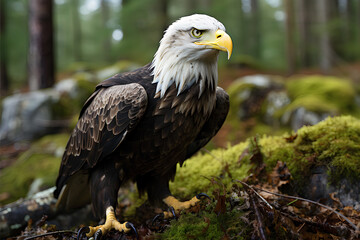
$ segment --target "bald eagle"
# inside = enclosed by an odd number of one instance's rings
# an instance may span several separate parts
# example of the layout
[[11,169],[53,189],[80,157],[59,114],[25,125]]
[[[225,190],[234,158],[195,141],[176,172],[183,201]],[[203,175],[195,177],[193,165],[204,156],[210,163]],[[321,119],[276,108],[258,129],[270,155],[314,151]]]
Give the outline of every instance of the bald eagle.
[[[116,207],[118,190],[127,180],[136,182],[139,192],[148,194],[149,201],[154,204],[163,202],[176,211],[193,206],[199,199],[199,195],[186,202],[181,202],[171,195],[168,182],[174,178],[177,163],[181,164],[199,150],[218,132],[226,117],[229,107],[228,94],[218,86],[217,62],[219,51],[227,51],[229,59],[232,51],[232,42],[223,24],[214,18],[206,15],[197,14],[181,18],[169,26],[160,42],[160,45],[151,63],[132,72],[118,74],[104,81],[97,86],[95,91],[88,99],[81,110],[79,119],[68,141],[62,160],[54,194],[58,200],[57,205],[59,209],[67,210],[91,203],[95,215],[100,219],[106,219],[105,224],[100,226],[87,228],[87,236],[98,238],[112,228],[126,233],[134,227],[128,222],[121,224],[115,219],[114,208]],[[164,211],[164,217],[172,216],[172,212]]]

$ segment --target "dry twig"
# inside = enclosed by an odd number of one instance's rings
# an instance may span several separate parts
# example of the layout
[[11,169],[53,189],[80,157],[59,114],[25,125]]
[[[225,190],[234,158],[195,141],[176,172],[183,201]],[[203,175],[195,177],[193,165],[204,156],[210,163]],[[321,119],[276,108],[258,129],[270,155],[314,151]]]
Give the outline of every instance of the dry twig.
[[64,230],[62,231],[50,232],[38,235],[25,238],[24,240],[30,240],[42,237],[53,235],[64,234],[69,233],[73,234],[77,234],[76,232],[68,230]]
[[[285,195],[277,193],[275,193],[262,189],[255,187],[253,187],[254,189],[268,193],[278,196],[286,198],[299,200],[304,201],[320,206],[329,210],[343,218],[347,223],[353,227],[355,231],[360,231],[360,229],[345,216],[339,212],[335,210],[330,207],[320,203],[307,199],[299,197]],[[240,183],[242,182],[240,181],[239,181]]]

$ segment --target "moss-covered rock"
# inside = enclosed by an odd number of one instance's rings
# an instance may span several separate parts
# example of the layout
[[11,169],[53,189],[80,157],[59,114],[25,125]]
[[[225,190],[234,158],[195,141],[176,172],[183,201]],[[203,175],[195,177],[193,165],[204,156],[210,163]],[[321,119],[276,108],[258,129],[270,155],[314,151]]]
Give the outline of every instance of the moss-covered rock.
[[[297,133],[287,133],[282,136],[265,136],[258,139],[261,150],[264,155],[264,160],[269,171],[276,165],[277,161],[281,161],[286,162],[293,177],[296,181],[300,183],[311,173],[311,169],[317,166],[326,166],[329,171],[329,175],[332,183],[336,183],[340,178],[348,178],[356,181],[360,181],[360,120],[350,116],[342,116],[327,119],[314,126],[307,126],[299,129]],[[223,184],[231,183],[231,179],[227,177],[230,173],[232,179],[241,179],[247,176],[248,172],[251,167],[248,158],[244,157],[239,163],[239,157],[249,144],[246,141],[226,149],[217,149],[213,150],[209,153],[201,153],[186,161],[183,167],[178,168],[175,181],[170,185],[174,193],[187,197],[204,190],[210,185],[209,178],[214,177],[218,177],[223,178]],[[297,136],[293,142],[288,139],[291,135]]]
[[78,115],[83,105],[87,99],[94,91],[97,84],[97,81],[94,75],[86,72],[80,72],[75,74],[70,78],[63,80],[56,84],[55,88],[60,94],[59,100],[52,104],[52,113],[54,119],[70,119],[74,115]]
[[[78,71],[69,78],[61,81],[56,84],[55,88],[60,94],[59,100],[55,102],[52,106],[52,111],[54,119],[70,119],[74,116],[78,117],[78,115],[82,107],[85,102],[91,95],[94,91],[97,84],[102,81],[118,73],[134,70],[136,68],[140,66],[130,61],[120,61],[112,65],[99,70],[94,73],[87,68],[83,69],[82,71]],[[69,124],[72,126],[74,124]]]
[[278,112],[278,115],[282,115],[286,112],[292,112],[296,109],[302,107],[309,111],[320,113],[326,113],[333,116],[335,115],[346,114],[358,115],[359,111],[356,105],[356,91],[353,85],[349,79],[345,79],[329,76],[314,75],[310,76],[297,76],[289,79],[286,84],[287,91],[292,102],[282,110]]
[[[332,192],[336,191],[341,187],[337,185],[344,178],[349,185],[344,191],[348,199],[350,191],[357,191],[353,186],[358,186],[360,182],[360,120],[350,116],[342,116],[340,117],[328,118],[314,126],[302,127],[298,132],[275,137],[265,135],[257,140],[268,172],[272,170],[278,161],[286,162],[293,178],[292,183],[296,192],[302,194],[303,189],[307,189],[311,175],[318,166],[322,166],[328,169],[329,182],[324,182],[324,188],[332,187]],[[175,180],[170,186],[172,191],[175,195],[187,198],[191,197],[196,193],[207,191],[210,196],[214,186],[208,178],[220,179],[229,193],[234,179],[242,179],[248,175],[251,167],[250,159],[251,154],[242,154],[246,148],[251,145],[249,141],[224,149],[213,150],[209,153],[200,154],[186,161],[182,168],[178,168]],[[240,229],[241,222],[238,220],[242,213],[227,208],[226,213],[221,220],[213,211],[208,209],[196,215],[192,214],[187,214],[172,222],[170,226],[160,238],[165,239],[184,239],[188,238],[203,239],[218,239],[224,236],[224,231],[220,228],[225,221],[228,229]],[[360,192],[355,192],[350,196],[356,196],[352,200],[346,202],[352,205],[360,201]],[[233,221],[236,214],[237,224]],[[339,196],[341,201],[346,198]]]
[[0,175],[1,193],[9,193],[10,197],[1,202],[0,205],[2,205],[16,200],[27,195],[30,186],[35,179],[41,179],[43,189],[54,186],[58,171],[62,154],[68,138],[68,134],[58,134],[56,135],[49,135],[42,138],[33,144],[31,148],[22,154],[20,156],[14,164],[2,170]]
[[290,101],[285,90],[285,85],[284,80],[281,76],[259,75],[252,75],[240,78],[232,83],[227,90],[230,98],[230,107],[228,116],[225,122],[234,130],[229,133],[228,139],[234,142],[242,141],[248,137],[257,134],[268,134],[272,135],[277,134],[281,134],[288,130],[289,128],[280,122],[277,112],[289,103]]
[[211,184],[209,179],[213,177],[222,179],[224,184],[231,184],[232,179],[241,179],[246,177],[251,167],[249,164],[249,160],[239,161],[240,156],[247,146],[246,142],[229,147],[226,149],[217,149],[213,150],[209,153],[200,153],[185,162],[183,167],[178,167],[174,183],[171,181],[170,188],[175,195],[187,198],[194,196],[194,194],[205,191],[210,192]]
[[241,78],[235,81],[228,89],[231,104],[229,114],[227,121],[233,127],[235,133],[240,132],[238,135],[248,137],[256,134],[268,134],[272,135],[282,133],[290,128],[296,130],[305,125],[313,125],[330,116],[344,115],[349,114],[355,116],[360,116],[360,112],[357,89],[350,80],[337,77],[316,75],[304,76],[295,76],[288,79],[284,79],[274,76],[255,75]]
[[[350,116],[342,116],[327,119],[314,126],[309,126],[299,129],[297,133],[287,133],[281,136],[263,136],[258,139],[259,146],[264,158],[264,162],[269,173],[276,165],[277,161],[287,162],[286,163],[292,175],[295,184],[301,186],[309,177],[315,167],[320,166],[325,166],[328,170],[329,177],[332,184],[336,184],[339,179],[346,178],[353,182],[360,181],[360,120]],[[174,182],[170,182],[170,189],[175,196],[185,199],[188,199],[201,192],[205,192],[211,194],[213,190],[213,185],[210,180],[211,178],[220,179],[223,184],[229,189],[235,179],[240,180],[247,177],[252,167],[250,160],[251,154],[243,154],[245,149],[249,148],[251,141],[246,141],[233,146],[230,146],[226,149],[216,149],[204,153],[202,152],[187,160],[182,167],[178,166]],[[293,142],[290,136],[295,136]],[[137,204],[143,203],[144,199]]]
[[[350,183],[358,184],[360,180],[360,120],[354,117],[342,116],[327,119],[314,126],[303,127],[296,133],[290,133],[276,137],[264,136],[258,139],[259,146],[262,153],[264,162],[268,171],[272,170],[278,161],[286,162],[293,177],[293,183],[301,187],[309,178],[314,168],[321,166],[328,168],[329,184],[335,186],[340,179],[348,179]],[[214,191],[220,187],[209,180],[213,178],[217,181],[222,183],[225,190],[230,192],[234,179],[242,179],[247,176],[252,166],[250,162],[251,150],[249,150],[250,154],[243,154],[250,144],[250,140],[224,149],[215,149],[209,152],[199,154],[186,161],[183,167],[178,167],[175,181],[169,185],[174,195],[184,199],[188,199],[201,192],[205,192],[212,196]],[[61,155],[69,134],[61,135],[49,136],[40,140],[21,156],[14,165],[2,171],[0,176],[1,190],[10,193],[12,198],[8,201],[27,195],[28,187],[35,178],[43,178],[47,186],[53,186],[57,173]],[[242,212],[227,206],[224,214],[216,214],[214,210],[216,202],[210,204],[205,211],[201,211],[197,214],[184,214],[177,221],[173,221],[171,225],[160,238],[167,239],[182,239],[186,238],[207,239],[218,239],[224,236],[224,230],[221,226],[227,226],[227,229],[239,230],[243,226],[240,220]]]
[[292,174],[296,181],[301,182],[311,173],[311,169],[317,166],[326,166],[329,171],[329,175],[332,183],[336,183],[341,178],[348,178],[354,181],[360,181],[360,120],[350,116],[344,116],[340,117],[329,118],[314,126],[307,126],[300,129],[296,134],[296,138],[293,142],[289,142],[285,136],[279,137],[269,137],[265,136],[259,140],[262,150],[266,157],[266,162],[269,169],[275,166],[277,161],[283,161],[287,163]]
[[[255,117],[264,115],[262,104],[266,101],[266,99],[269,93],[278,91],[284,89],[284,81],[282,77],[278,76],[256,75],[246,76],[235,80],[227,90],[231,101],[228,119],[235,125],[238,124],[238,120],[245,120],[251,117]],[[285,100],[285,104],[287,104],[289,100]]]

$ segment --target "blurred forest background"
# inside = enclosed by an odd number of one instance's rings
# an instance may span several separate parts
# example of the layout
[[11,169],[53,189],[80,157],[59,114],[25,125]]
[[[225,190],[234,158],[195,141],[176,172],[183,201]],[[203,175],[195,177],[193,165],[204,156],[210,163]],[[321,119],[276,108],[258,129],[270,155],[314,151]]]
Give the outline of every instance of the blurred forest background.
[[[30,37],[31,19],[36,12],[31,11],[31,5],[36,4],[42,5],[43,10],[48,12],[53,21],[47,31],[52,31],[56,78],[61,79],[64,73],[79,70],[79,68],[100,68],[124,58],[142,64],[150,62],[164,31],[169,24],[180,17],[194,13],[204,13],[214,16],[225,25],[234,42],[234,51],[230,62],[225,62],[223,57],[220,64],[241,67],[248,67],[260,70],[270,70],[277,73],[290,74],[309,69],[329,74],[335,69],[348,73],[348,65],[358,62],[360,58],[360,2],[356,0],[232,0],[105,0],[59,0],[49,1],[15,0],[1,0],[1,91],[4,95],[29,85],[29,81],[35,81],[29,73],[34,66],[29,53],[32,42]],[[52,79],[47,79],[51,85]]]
[[181,17],[195,13],[204,13],[215,17],[225,25],[234,45],[233,54],[228,62],[224,53],[219,56],[219,84],[229,92],[231,103],[230,113],[215,145],[224,147],[228,142],[235,143],[257,134],[279,134],[291,130],[295,131],[304,125],[313,125],[329,116],[344,115],[360,116],[360,1],[354,0],[187,0],[0,0],[0,116],[0,151],[6,151],[1,146],[28,140],[33,140],[50,133],[70,132],[75,123],[83,103],[92,93],[96,84],[119,72],[130,71],[151,61],[164,31],[169,24]]
[[219,147],[228,148],[232,145],[262,135],[272,136],[290,134],[286,141],[296,138],[296,131],[305,125],[314,125],[330,116],[353,115],[357,121],[360,117],[360,0],[136,0],[0,0],[0,206],[14,201],[54,185],[62,155],[71,132],[77,121],[81,107],[94,90],[96,84],[119,72],[130,71],[151,61],[166,27],[182,16],[198,13],[208,14],[216,18],[224,24],[233,41],[233,53],[230,60],[226,60],[226,54],[219,54],[219,84],[230,94],[230,111],[225,123],[213,141],[207,145],[207,149]]

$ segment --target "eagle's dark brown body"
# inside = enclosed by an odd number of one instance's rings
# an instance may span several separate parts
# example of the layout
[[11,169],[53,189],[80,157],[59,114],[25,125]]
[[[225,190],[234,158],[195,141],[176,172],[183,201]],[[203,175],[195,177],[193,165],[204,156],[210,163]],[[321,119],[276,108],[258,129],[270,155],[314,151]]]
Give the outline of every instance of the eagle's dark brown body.
[[[152,83],[153,79],[149,65],[130,73],[116,75],[98,85],[95,92],[84,105],[80,115],[79,121],[70,138],[63,157],[59,174],[55,196],[58,197],[62,188],[67,184],[68,189],[60,196],[60,206],[67,209],[91,201],[97,217],[103,217],[107,207],[116,203],[118,190],[122,183],[128,180],[136,181],[140,192],[146,191],[151,202],[158,202],[170,194],[168,183],[175,176],[176,164],[182,163],[207,143],[221,127],[226,117],[229,106],[228,96],[223,89],[205,85],[205,91],[199,96],[199,85],[195,84],[178,95],[175,85],[171,86],[163,97],[155,93],[156,85]],[[82,200],[77,199],[79,195],[75,191],[81,191]],[[79,181],[84,184],[75,186]]]

